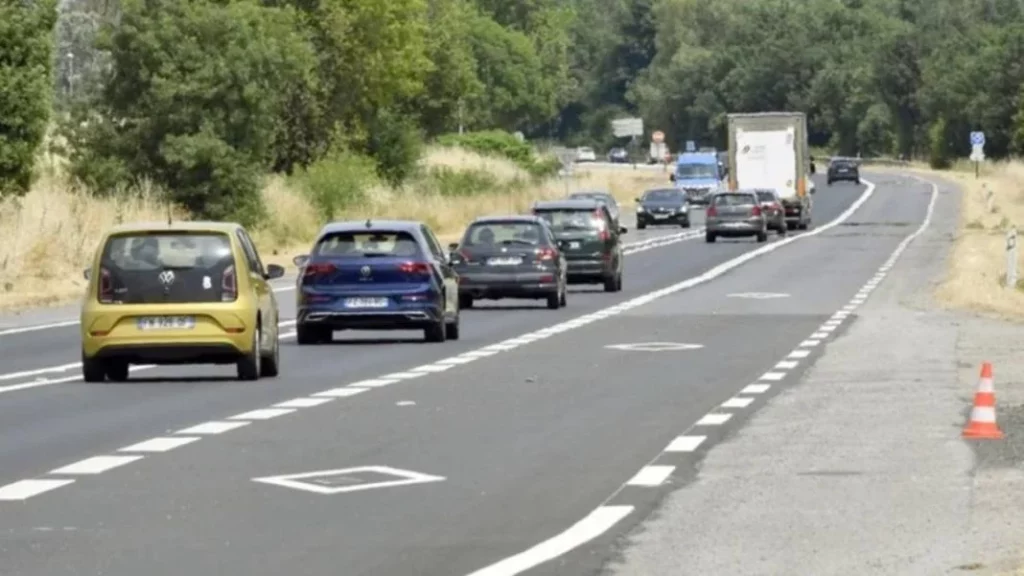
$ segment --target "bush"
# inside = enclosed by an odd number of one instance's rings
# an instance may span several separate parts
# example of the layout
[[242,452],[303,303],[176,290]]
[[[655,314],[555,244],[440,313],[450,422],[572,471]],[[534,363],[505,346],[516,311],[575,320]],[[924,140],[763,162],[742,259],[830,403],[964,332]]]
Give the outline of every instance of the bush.
[[557,158],[550,156],[538,157],[532,145],[524,141],[520,141],[514,134],[499,130],[441,135],[437,140],[438,144],[449,147],[461,147],[484,155],[495,156],[509,159],[521,168],[537,178],[546,178],[555,175],[561,167],[561,163]]
[[411,116],[403,116],[386,110],[379,112],[371,124],[367,142],[367,152],[377,161],[377,172],[379,176],[393,186],[397,186],[408,179],[417,167],[417,163],[423,152],[423,138]]
[[308,197],[320,216],[326,221],[332,220],[345,208],[362,203],[366,200],[368,190],[379,183],[377,176],[377,167],[373,159],[347,150],[333,151],[310,166],[296,173],[294,180]]
[[508,187],[508,183],[502,183],[493,175],[486,171],[477,169],[467,170],[456,170],[449,167],[431,167],[423,183],[423,192],[436,194],[443,197],[467,197],[482,194],[488,194],[498,192]]

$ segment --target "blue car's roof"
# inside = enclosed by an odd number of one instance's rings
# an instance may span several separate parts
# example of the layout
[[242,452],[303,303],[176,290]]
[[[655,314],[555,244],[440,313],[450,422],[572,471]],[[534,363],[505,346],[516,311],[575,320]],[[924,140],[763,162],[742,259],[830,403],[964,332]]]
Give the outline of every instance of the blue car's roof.
[[718,159],[717,154],[713,153],[684,153],[679,155],[677,163],[698,164],[718,164]]
[[378,229],[393,231],[403,231],[414,233],[418,231],[423,222],[406,220],[371,220],[347,221],[330,222],[323,227],[320,232],[321,235],[329,233],[361,231],[371,231]]

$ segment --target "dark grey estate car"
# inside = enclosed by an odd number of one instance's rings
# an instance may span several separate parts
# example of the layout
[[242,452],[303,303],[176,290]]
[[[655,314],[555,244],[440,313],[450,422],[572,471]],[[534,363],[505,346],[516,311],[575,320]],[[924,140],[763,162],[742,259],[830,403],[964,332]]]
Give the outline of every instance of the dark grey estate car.
[[756,191],[750,190],[739,190],[734,192],[722,192],[714,194],[709,200],[705,221],[706,235],[706,242],[711,243],[715,242],[718,237],[738,237],[755,236],[758,242],[766,242],[768,235],[768,220],[765,215]]

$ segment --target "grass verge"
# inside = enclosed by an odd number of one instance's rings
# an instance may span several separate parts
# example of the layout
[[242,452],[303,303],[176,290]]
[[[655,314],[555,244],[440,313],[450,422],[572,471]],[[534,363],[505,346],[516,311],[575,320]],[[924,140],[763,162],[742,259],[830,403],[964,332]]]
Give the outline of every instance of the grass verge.
[[[965,310],[984,315],[1024,323],[1024,281],[1019,281],[1015,288],[1005,287],[1006,266],[1005,233],[1012,225],[1024,233],[1024,162],[1014,161],[985,164],[976,179],[973,163],[962,161],[946,171],[932,170],[923,165],[917,164],[897,170],[941,177],[956,184],[963,190],[957,233],[949,261],[948,273],[935,292],[937,300],[945,308]],[[1018,252],[1018,270],[1024,275],[1024,245]],[[991,202],[987,199],[991,191]]]
[[[130,193],[99,198],[71,187],[57,164],[51,161],[30,193],[21,198],[0,201],[0,310],[8,311],[72,302],[81,296],[85,283],[81,271],[91,260],[101,235],[111,226],[121,222],[144,221],[166,221],[168,210],[157,191],[143,183]],[[522,213],[536,200],[563,197],[566,193],[566,181],[555,179],[540,180],[509,160],[481,155],[454,147],[430,147],[421,162],[423,175],[404,187],[396,189],[375,183],[363,192],[362,201],[353,207],[340,206],[333,219],[395,218],[425,220],[445,242],[458,238],[468,221],[480,215]],[[268,216],[263,224],[252,231],[265,261],[290,267],[293,255],[305,252],[325,219],[302,178],[269,177],[262,192]],[[644,187],[667,184],[667,174],[659,171],[627,168],[581,168],[570,182],[571,189],[608,189],[626,204]],[[175,214],[178,219],[188,218],[186,214]]]

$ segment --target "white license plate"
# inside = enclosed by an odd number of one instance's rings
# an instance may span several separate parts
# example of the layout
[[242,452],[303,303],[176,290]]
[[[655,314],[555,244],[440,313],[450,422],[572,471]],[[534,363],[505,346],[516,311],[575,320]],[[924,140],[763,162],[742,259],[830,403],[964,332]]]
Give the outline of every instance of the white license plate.
[[386,308],[388,305],[388,298],[363,298],[346,298],[344,304],[346,308]]
[[136,322],[138,330],[192,330],[195,326],[195,318],[191,316],[158,316],[154,317],[139,317]]
[[668,214],[656,214],[655,213],[654,218],[659,220],[666,219],[671,215]]
[[494,266],[511,266],[518,265],[522,264],[522,257],[509,257],[507,258],[491,258],[488,260],[488,264]]
[[569,243],[569,248],[572,249],[579,249],[580,247],[580,242],[575,242],[575,241]]

